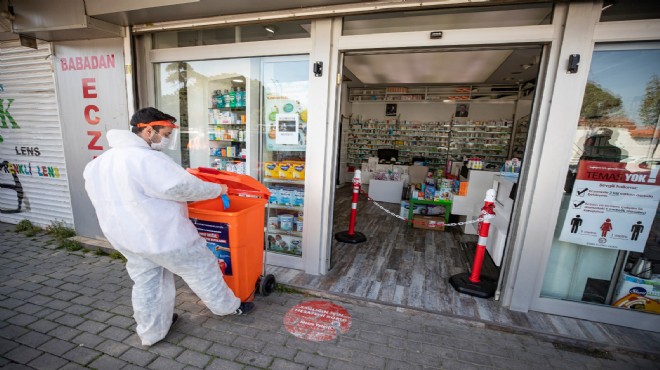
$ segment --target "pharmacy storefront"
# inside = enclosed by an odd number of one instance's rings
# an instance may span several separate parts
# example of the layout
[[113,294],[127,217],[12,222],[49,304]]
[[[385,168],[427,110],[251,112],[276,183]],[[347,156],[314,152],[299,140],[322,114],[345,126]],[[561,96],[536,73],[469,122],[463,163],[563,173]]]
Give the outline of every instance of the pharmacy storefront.
[[[275,195],[266,215],[268,264],[324,276],[330,270],[337,182],[349,181],[355,167],[346,156],[349,135],[343,118],[351,113],[372,114],[381,121],[398,114],[447,114],[447,121],[470,125],[470,117],[505,118],[525,127],[525,137],[517,151],[524,157],[514,196],[515,201],[503,232],[498,299],[502,305],[516,311],[538,311],[651,330],[660,327],[660,267],[659,174],[660,24],[655,13],[639,14],[625,7],[605,9],[600,1],[507,7],[479,7],[358,15],[318,15],[312,20],[263,21],[257,24],[235,17],[235,24],[197,29],[182,22],[134,26],[138,106],[154,106],[178,118],[182,134],[170,155],[186,167],[208,167],[250,175],[263,182]],[[414,60],[412,54],[437,53],[480,53],[482,77],[496,76],[512,55],[529,56],[531,62],[515,67],[537,71],[528,81],[502,74],[500,84],[516,85],[515,93],[488,85],[490,97],[467,97],[462,112],[454,109],[456,99],[464,99],[466,90],[445,98],[435,87],[449,82],[431,80],[442,68],[427,64],[416,65],[417,71],[429,70],[427,86],[412,78],[392,84],[400,90],[390,90],[379,81],[373,65],[360,71],[360,63],[368,66],[369,58],[389,55],[389,63]],[[349,81],[363,82],[360,93]],[[493,158],[511,154],[490,152]],[[506,122],[496,132],[509,130]],[[359,97],[364,102],[348,105]]]

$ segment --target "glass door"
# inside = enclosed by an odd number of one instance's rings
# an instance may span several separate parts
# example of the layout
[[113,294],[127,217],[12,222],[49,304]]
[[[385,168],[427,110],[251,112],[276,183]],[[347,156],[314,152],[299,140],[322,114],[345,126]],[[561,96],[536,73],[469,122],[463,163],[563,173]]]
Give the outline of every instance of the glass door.
[[573,152],[565,180],[564,191],[551,251],[541,292],[542,297],[604,305],[656,314],[660,313],[660,178],[660,151],[658,147],[660,136],[660,44],[631,45],[599,46],[594,53],[579,119],[573,141]]
[[299,57],[281,57],[263,58],[261,65],[263,88],[260,162],[263,164],[261,181],[267,186],[271,193],[267,222],[266,246],[268,253],[268,263],[286,267],[302,269],[304,248],[303,238],[304,216],[306,152],[309,82],[309,62],[306,56]]

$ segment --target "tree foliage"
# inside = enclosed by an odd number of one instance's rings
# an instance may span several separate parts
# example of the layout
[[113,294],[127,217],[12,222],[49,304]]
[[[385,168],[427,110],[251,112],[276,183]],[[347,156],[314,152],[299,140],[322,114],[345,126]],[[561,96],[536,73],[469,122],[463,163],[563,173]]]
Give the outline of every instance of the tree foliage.
[[586,86],[585,93],[581,110],[581,117],[589,119],[603,119],[621,116],[623,115],[621,98],[606,90],[596,83],[589,81]]
[[660,79],[657,75],[653,75],[646,86],[644,98],[639,113],[641,124],[647,126],[654,126],[657,124],[660,113]]

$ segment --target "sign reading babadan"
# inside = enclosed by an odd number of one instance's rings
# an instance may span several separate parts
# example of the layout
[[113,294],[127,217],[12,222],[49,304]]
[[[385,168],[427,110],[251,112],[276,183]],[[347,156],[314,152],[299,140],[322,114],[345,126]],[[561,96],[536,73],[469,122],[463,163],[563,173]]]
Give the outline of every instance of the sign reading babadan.
[[655,164],[651,168],[632,171],[627,168],[626,163],[591,161],[580,161],[565,221],[561,231],[560,240],[593,247],[643,252],[660,200],[660,177],[658,173],[659,165]]

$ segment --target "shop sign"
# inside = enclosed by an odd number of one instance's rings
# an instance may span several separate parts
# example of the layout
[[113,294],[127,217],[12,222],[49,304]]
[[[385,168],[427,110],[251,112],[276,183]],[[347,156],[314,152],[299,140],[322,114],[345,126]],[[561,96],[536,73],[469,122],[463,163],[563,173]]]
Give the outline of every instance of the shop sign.
[[340,306],[327,301],[308,301],[299,304],[290,309],[284,317],[284,325],[288,332],[299,338],[317,342],[322,341],[331,341],[336,339],[338,335],[347,333],[351,326],[351,319],[350,315],[346,309]]
[[67,167],[67,171],[70,175],[70,184],[76,232],[80,235],[88,237],[101,237],[102,233],[95,216],[95,211],[84,190],[83,171],[88,162],[108,149],[106,134],[111,129],[128,129],[128,110],[126,96],[126,81],[123,51],[123,43],[121,39],[103,39],[103,40],[59,42],[55,44],[55,62],[59,100]]
[[643,252],[647,241],[660,199],[660,178],[657,163],[648,169],[630,170],[626,167],[626,163],[591,161],[580,161],[565,220],[561,232],[559,240],[594,247]]

